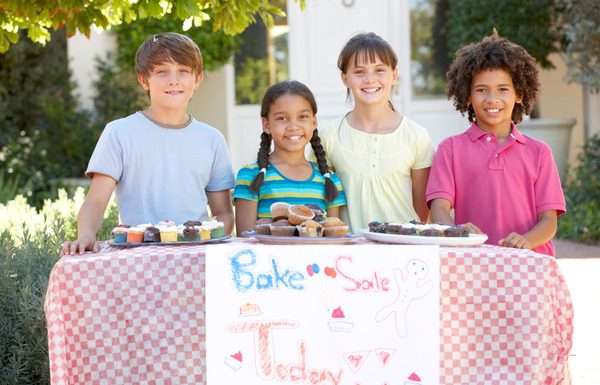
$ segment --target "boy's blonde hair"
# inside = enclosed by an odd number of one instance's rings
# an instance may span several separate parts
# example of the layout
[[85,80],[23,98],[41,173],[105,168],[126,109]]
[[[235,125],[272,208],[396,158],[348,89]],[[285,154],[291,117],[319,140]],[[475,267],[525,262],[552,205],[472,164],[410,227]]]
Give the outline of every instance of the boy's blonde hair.
[[138,49],[136,53],[135,64],[135,68],[137,75],[146,79],[154,67],[163,63],[173,61],[179,64],[191,67],[196,75],[202,74],[203,68],[203,62],[202,55],[199,48],[195,42],[187,36],[177,33],[169,32],[152,35],[145,40]]

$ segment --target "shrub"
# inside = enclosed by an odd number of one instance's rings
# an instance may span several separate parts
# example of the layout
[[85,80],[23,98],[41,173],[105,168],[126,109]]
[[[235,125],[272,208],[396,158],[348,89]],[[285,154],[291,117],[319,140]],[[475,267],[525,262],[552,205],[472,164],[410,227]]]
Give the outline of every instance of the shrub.
[[583,242],[594,243],[600,242],[600,135],[595,135],[588,140],[579,156],[579,164],[575,170],[573,177],[568,182],[565,190],[568,212],[559,221],[559,237],[578,240]]
[[[49,374],[47,340],[43,302],[51,269],[59,257],[59,248],[64,239],[74,237],[76,226],[76,215],[84,198],[85,191],[80,187],[71,198],[64,190],[59,190],[58,199],[45,201],[42,210],[37,210],[28,204],[23,196],[19,196],[5,204],[0,204],[0,384],[49,384]],[[117,223],[117,208],[112,200],[99,235],[99,239],[107,239],[111,230]]]

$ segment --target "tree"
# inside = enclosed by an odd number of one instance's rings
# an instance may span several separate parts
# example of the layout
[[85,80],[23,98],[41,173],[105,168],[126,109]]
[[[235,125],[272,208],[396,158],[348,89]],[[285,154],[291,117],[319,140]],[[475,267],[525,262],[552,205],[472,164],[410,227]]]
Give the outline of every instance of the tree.
[[[269,27],[273,22],[273,16],[285,14],[283,10],[268,0],[153,0],[136,1],[112,0],[65,0],[58,2],[51,0],[3,0],[0,4],[0,52],[6,52],[10,46],[19,40],[21,30],[27,30],[27,36],[33,41],[43,45],[50,40],[52,30],[64,27],[69,37],[79,31],[89,37],[92,25],[104,29],[139,19],[150,18],[160,18],[167,14],[173,15],[183,23],[183,29],[187,30],[193,26],[200,26],[204,21],[212,19],[214,31],[222,31],[230,35],[239,34],[259,16]],[[303,8],[306,0],[296,0]]]

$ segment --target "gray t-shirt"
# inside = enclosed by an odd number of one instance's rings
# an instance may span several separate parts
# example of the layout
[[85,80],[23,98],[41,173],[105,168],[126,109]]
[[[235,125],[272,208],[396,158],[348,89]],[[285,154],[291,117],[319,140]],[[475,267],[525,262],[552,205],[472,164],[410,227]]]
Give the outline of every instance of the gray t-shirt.
[[234,187],[234,177],[228,150],[223,135],[215,128],[193,119],[183,128],[165,128],[153,122],[139,111],[127,117],[110,122],[105,128],[90,159],[86,174],[100,173],[112,177],[117,183],[116,194],[121,223],[132,225],[147,223],[157,223],[163,220],[172,220],[179,224],[192,219],[201,219],[207,216],[207,192],[228,190]]

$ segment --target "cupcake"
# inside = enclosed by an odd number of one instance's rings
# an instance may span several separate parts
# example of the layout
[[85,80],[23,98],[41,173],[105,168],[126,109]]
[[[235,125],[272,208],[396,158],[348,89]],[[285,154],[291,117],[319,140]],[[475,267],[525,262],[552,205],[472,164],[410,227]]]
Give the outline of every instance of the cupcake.
[[112,230],[113,242],[116,243],[125,243],[127,242],[127,238],[128,228],[121,226],[117,226]]
[[451,226],[444,230],[444,236],[449,237],[467,237],[469,236],[469,232],[464,227],[460,226]]
[[194,226],[186,226],[183,230],[183,237],[184,241],[196,241],[200,240],[199,230]]
[[349,227],[340,219],[336,217],[329,217],[324,220],[323,226],[323,235],[326,237],[337,237],[344,236],[348,233]]
[[177,233],[177,227],[175,226],[162,226],[159,228],[160,232],[160,237],[162,242],[176,242],[178,238]]
[[199,231],[200,239],[204,241],[212,239],[211,238],[211,227],[202,225],[198,227],[199,229]]
[[296,231],[296,226],[291,226],[287,219],[281,219],[274,222],[270,225],[270,229],[271,235],[276,236],[294,236]]
[[141,243],[143,242],[144,232],[145,228],[135,227],[131,228],[129,228],[127,234],[127,242],[130,243]]
[[161,242],[160,230],[154,226],[150,226],[145,229],[143,235],[143,241],[146,242]]
[[225,236],[224,228],[224,224],[223,223],[216,220],[207,220],[209,221],[204,221],[202,222],[202,226],[208,227],[210,230],[210,238],[213,239],[220,238]]
[[189,220],[185,222],[182,224],[185,226],[199,226],[203,223],[201,221],[195,220]]
[[274,203],[270,206],[271,214],[273,221],[276,221],[280,219],[288,219],[288,209],[290,205],[288,203],[282,202],[278,202]]
[[268,218],[260,218],[262,219],[258,219],[255,226],[255,230],[256,234],[263,235],[269,235],[271,234],[270,229],[270,225],[272,222],[272,220]]
[[304,237],[322,237],[322,225],[317,222],[313,220],[308,220],[297,226],[299,236]]
[[386,231],[386,225],[383,223],[377,221],[373,221],[368,224],[368,228],[370,232],[381,233],[385,233]]
[[419,234],[419,235],[423,236],[434,237],[439,237],[444,236],[443,230],[442,232],[441,230],[434,228],[427,228],[425,229],[420,231]]
[[294,225],[298,225],[308,220],[312,220],[315,216],[314,212],[308,207],[304,205],[291,205],[288,209],[288,220],[290,224]]

